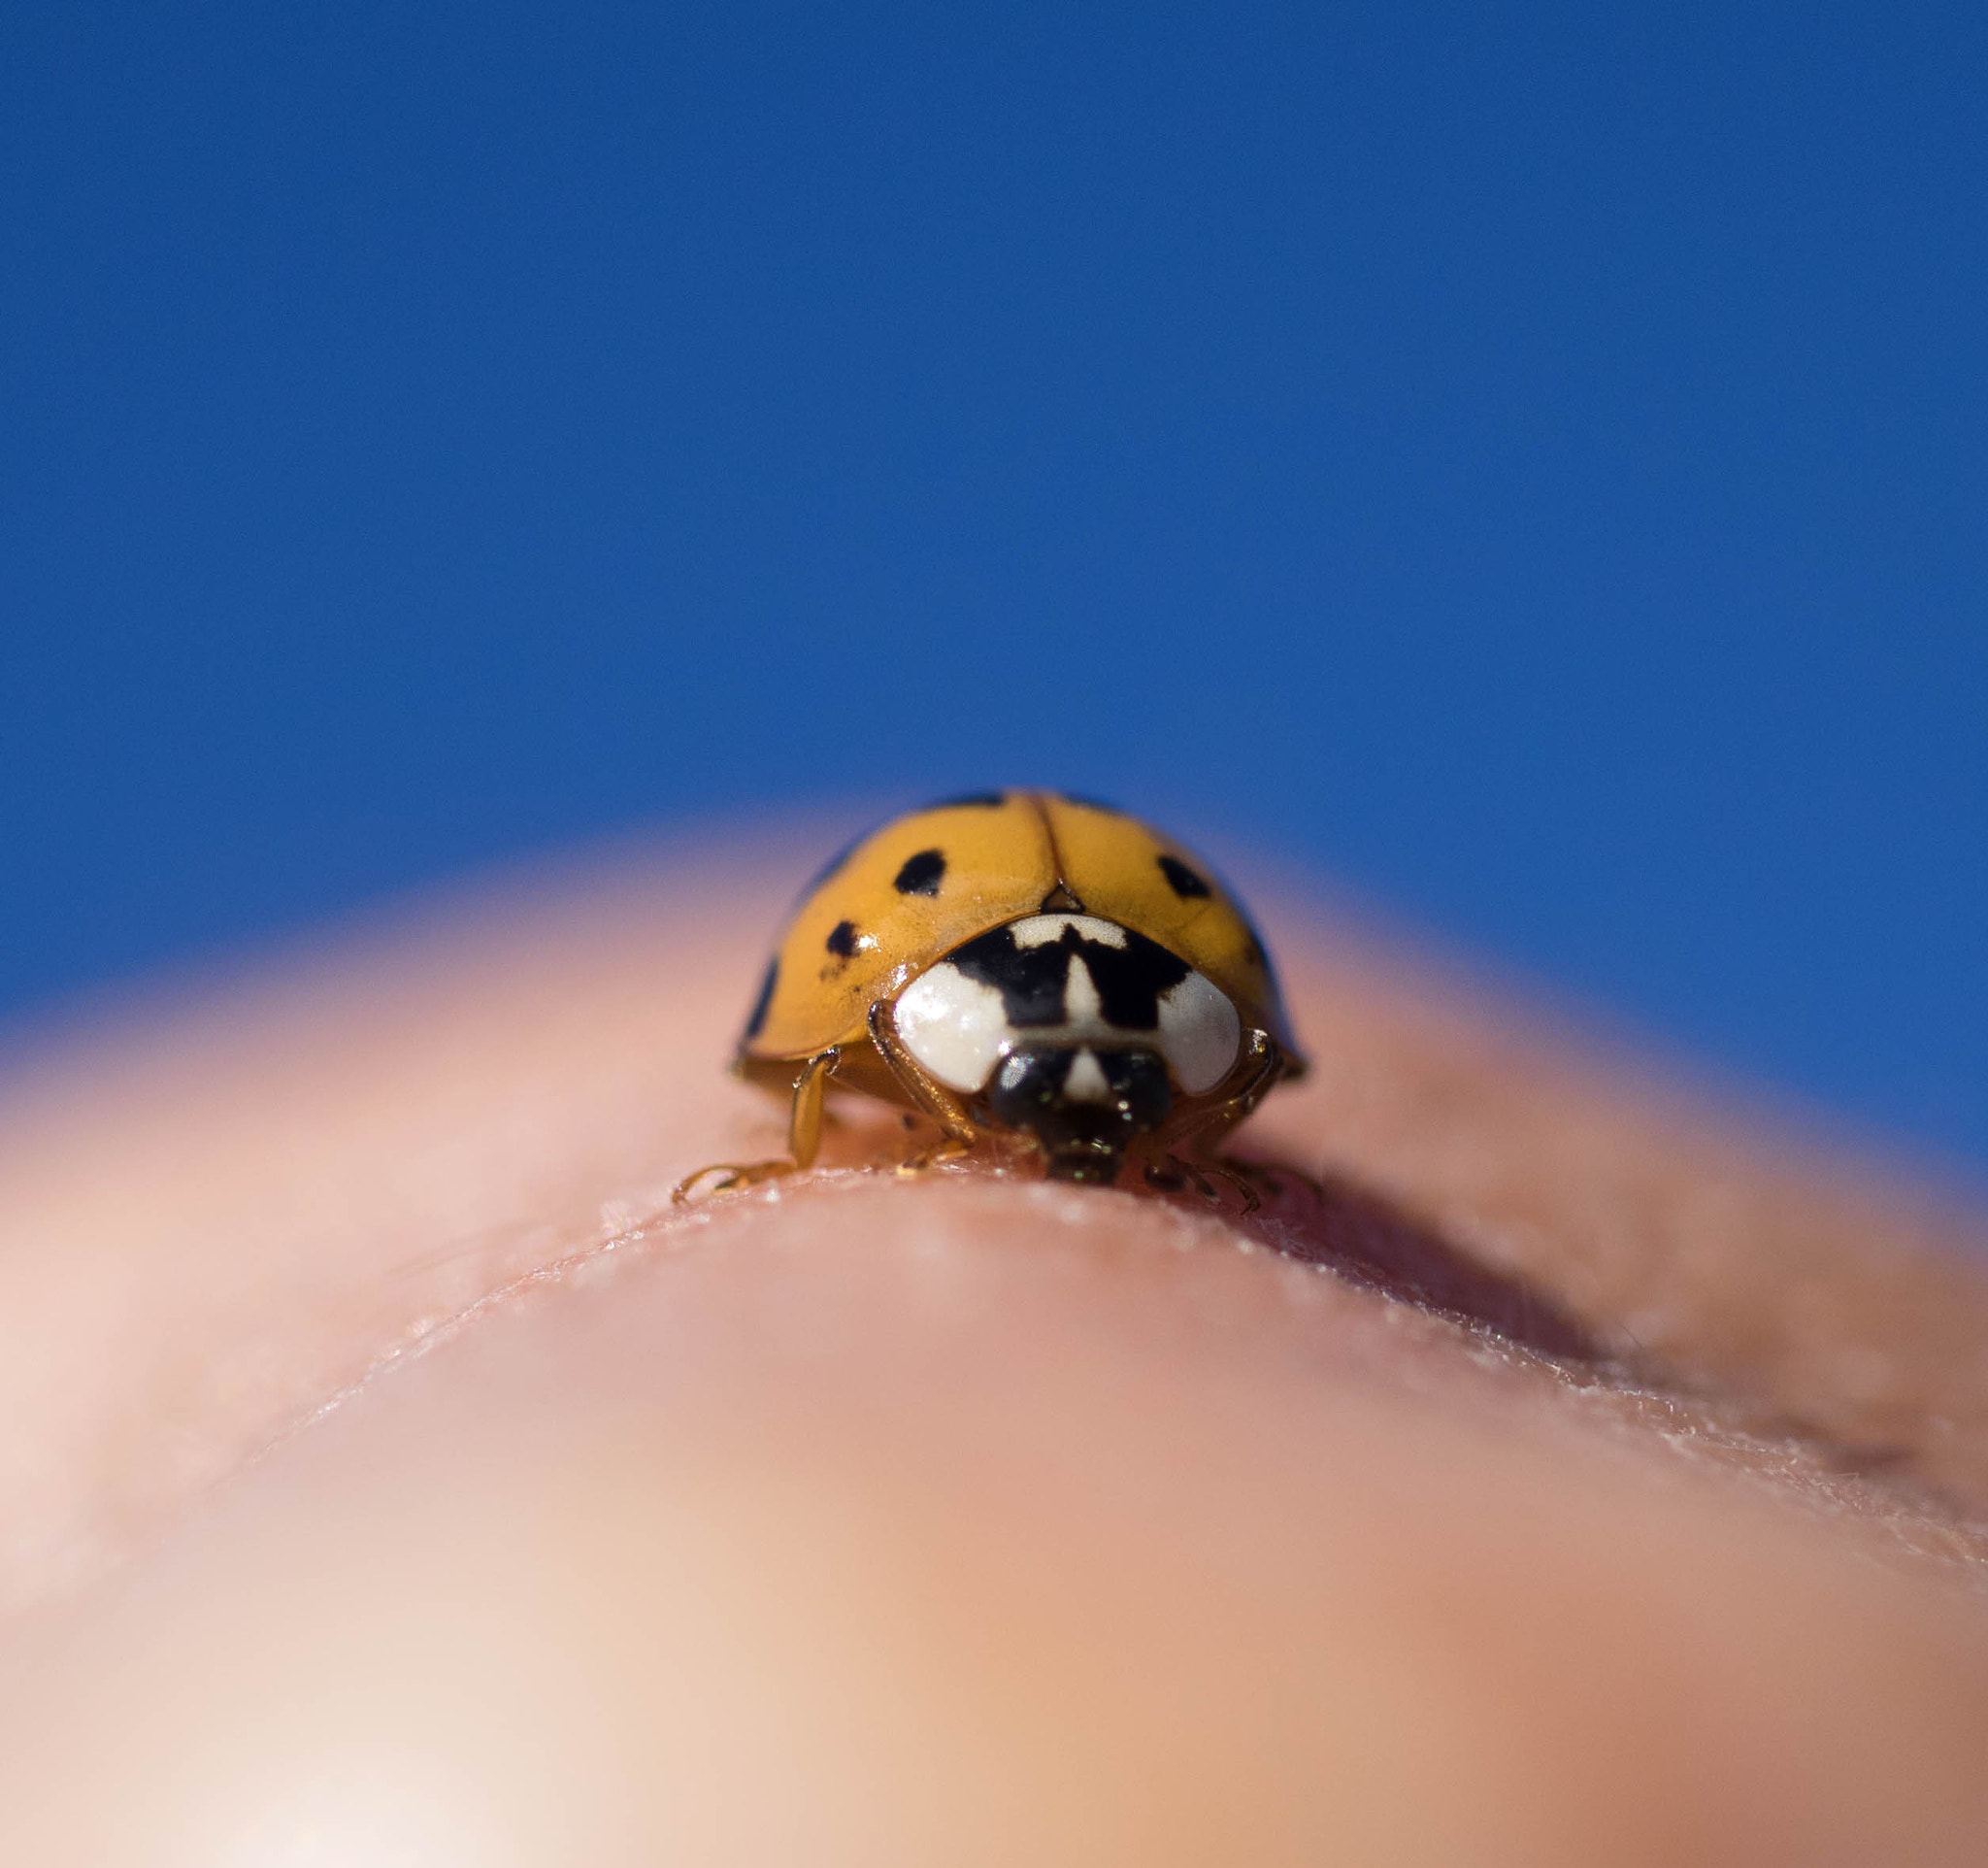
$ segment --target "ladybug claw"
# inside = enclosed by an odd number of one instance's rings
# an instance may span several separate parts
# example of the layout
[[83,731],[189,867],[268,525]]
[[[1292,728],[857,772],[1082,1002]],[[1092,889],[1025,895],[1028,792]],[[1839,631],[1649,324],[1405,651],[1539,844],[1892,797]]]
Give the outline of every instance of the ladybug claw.
[[[680,1208],[703,1203],[721,1194],[742,1189],[795,1171],[795,1162],[780,1159],[745,1164],[712,1164],[693,1173],[678,1184],[672,1193],[672,1205]],[[693,1200],[693,1189],[712,1176],[723,1176],[706,1189],[701,1200]]]
[[964,1157],[970,1151],[971,1145],[960,1139],[948,1137],[937,1144],[916,1151],[896,1165],[894,1172],[898,1178],[909,1179],[922,1174],[932,1168]]
[[1147,1168],[1145,1178],[1149,1185],[1166,1192],[1179,1192],[1190,1186],[1204,1198],[1213,1204],[1220,1204],[1220,1196],[1204,1172],[1193,1163],[1176,1154],[1169,1153],[1163,1163],[1157,1163]]
[[1148,1185],[1160,1191],[1178,1192],[1190,1185],[1210,1205],[1222,1206],[1224,1197],[1216,1184],[1217,1181],[1242,1195],[1243,1217],[1259,1209],[1261,1201],[1256,1189],[1244,1176],[1222,1164],[1210,1163],[1205,1168],[1170,1152],[1163,1162],[1146,1167],[1145,1179]]
[[1243,1202],[1242,1217],[1246,1217],[1260,1208],[1261,1200],[1255,1186],[1249,1178],[1226,1167],[1217,1165],[1212,1170],[1216,1175],[1240,1193]]

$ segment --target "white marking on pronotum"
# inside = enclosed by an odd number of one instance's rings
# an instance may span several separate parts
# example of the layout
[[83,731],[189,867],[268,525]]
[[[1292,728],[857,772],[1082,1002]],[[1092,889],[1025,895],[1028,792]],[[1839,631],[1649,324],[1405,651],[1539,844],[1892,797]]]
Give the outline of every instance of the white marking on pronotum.
[[892,1012],[899,1036],[922,1066],[948,1088],[969,1092],[979,1091],[1016,1035],[1006,1015],[1002,994],[997,987],[973,980],[946,961],[939,963],[920,976],[899,997]]
[[1102,1018],[1102,1002],[1087,965],[1079,954],[1073,953],[1068,962],[1064,997],[1064,1021],[1069,1027],[1110,1029]]
[[1161,1047],[1184,1092],[1196,1095],[1213,1087],[1233,1068],[1241,1048],[1241,1020],[1232,1002],[1201,973],[1190,971],[1185,978],[1159,997]]
[[1049,914],[1026,917],[1011,924],[1010,933],[1017,949],[1027,949],[1058,940],[1066,928],[1074,927],[1081,938],[1121,950],[1128,946],[1125,930],[1116,924],[1094,917],[1064,914]]
[[[1009,1022],[1001,991],[942,960],[912,982],[898,998],[892,1012],[899,1035],[917,1061],[946,1087],[969,1094],[981,1090],[1004,1056],[1018,1046],[1157,1050],[1165,1057],[1182,1092],[1201,1095],[1220,1083],[1236,1063],[1241,1048],[1241,1019],[1229,999],[1207,977],[1193,971],[1158,997],[1159,1031],[1126,1031],[1106,1022],[1095,981],[1080,954],[1071,953],[1066,974],[1063,1021],[1057,1026],[1018,1030]],[[1012,924],[1018,945],[1038,945],[1058,937],[1063,926],[1075,924],[1085,938],[1123,948],[1124,930],[1094,917],[1049,915]],[[1093,1085],[1107,1084],[1097,1058],[1086,1049],[1073,1062],[1064,1092],[1075,1100],[1106,1100]],[[1021,929],[1047,929],[1023,941]]]
[[1088,1047],[1077,1051],[1065,1079],[1062,1092],[1067,1099],[1081,1102],[1108,1103],[1112,1100],[1112,1091],[1096,1055]]

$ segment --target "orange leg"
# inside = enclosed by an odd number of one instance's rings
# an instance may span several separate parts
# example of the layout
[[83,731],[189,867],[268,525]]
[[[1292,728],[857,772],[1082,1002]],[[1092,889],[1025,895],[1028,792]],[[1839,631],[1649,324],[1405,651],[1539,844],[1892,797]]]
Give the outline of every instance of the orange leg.
[[955,1158],[969,1151],[980,1134],[956,1095],[931,1078],[905,1046],[895,1030],[888,1006],[880,1002],[871,1009],[868,1023],[871,1041],[903,1088],[920,1110],[941,1125],[945,1138],[934,1148],[918,1152],[898,1166],[899,1174],[915,1174],[941,1161]]
[[1237,1089],[1219,1102],[1183,1111],[1154,1132],[1148,1145],[1160,1151],[1163,1158],[1145,1169],[1146,1184],[1162,1190],[1175,1191],[1184,1183],[1191,1184],[1204,1198],[1218,1205],[1220,1198],[1208,1177],[1212,1176],[1241,1192],[1245,1216],[1261,1204],[1258,1193],[1245,1177],[1216,1160],[1192,1160],[1182,1150],[1205,1155],[1252,1112],[1281,1075],[1284,1060],[1266,1033],[1253,1029],[1248,1035],[1246,1057],[1251,1066]]
[[710,1195],[746,1187],[811,1166],[818,1151],[827,1079],[841,1053],[834,1048],[808,1060],[796,1081],[790,1110],[788,1157],[745,1164],[712,1164],[683,1179],[673,1191],[673,1203],[679,1206],[690,1205],[692,1189],[712,1175],[724,1176],[707,1190]]

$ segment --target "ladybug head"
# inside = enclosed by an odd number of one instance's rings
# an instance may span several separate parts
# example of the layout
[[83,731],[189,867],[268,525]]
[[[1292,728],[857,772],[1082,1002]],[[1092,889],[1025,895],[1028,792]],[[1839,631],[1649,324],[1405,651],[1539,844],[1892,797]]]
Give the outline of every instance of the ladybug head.
[[1170,1111],[1173,1099],[1165,1061],[1155,1051],[1050,1044],[1013,1049],[1003,1061],[984,1093],[988,1111],[1000,1124],[1033,1133],[1042,1149],[1047,1173],[1051,1179],[1108,1184],[1116,1180],[1127,1148],[1134,1138],[1158,1126]]

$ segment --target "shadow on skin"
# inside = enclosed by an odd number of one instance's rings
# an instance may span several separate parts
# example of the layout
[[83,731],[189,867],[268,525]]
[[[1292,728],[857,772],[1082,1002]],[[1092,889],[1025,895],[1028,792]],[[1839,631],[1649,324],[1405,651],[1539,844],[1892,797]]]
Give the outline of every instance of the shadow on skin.
[[[1147,1193],[1137,1173],[1126,1173],[1120,1184],[1136,1196],[1156,1198],[1194,1215],[1214,1214],[1247,1239],[1286,1257],[1332,1272],[1382,1294],[1463,1323],[1490,1328],[1511,1344],[1541,1356],[1593,1369],[1620,1369],[1624,1358],[1603,1345],[1546,1294],[1527,1281],[1486,1265],[1434,1225],[1347,1177],[1312,1172],[1245,1147],[1220,1163],[1253,1190],[1256,1205],[1246,1207],[1236,1184],[1208,1179],[1209,1195],[1195,1192],[1184,1184]],[[820,1165],[888,1174],[929,1154],[939,1131],[910,1116],[885,1121],[850,1097],[826,1113]],[[975,1156],[980,1165],[1029,1182],[1041,1177],[1039,1158],[1027,1143],[994,1134],[983,1137]]]
[[1247,1159],[1241,1161],[1262,1203],[1253,1213],[1224,1215],[1243,1233],[1290,1258],[1327,1269],[1392,1297],[1468,1323],[1486,1325],[1522,1349],[1558,1360],[1591,1366],[1616,1361],[1574,1321],[1525,1281],[1494,1271],[1391,1202],[1342,1178],[1312,1176],[1281,1162]]

